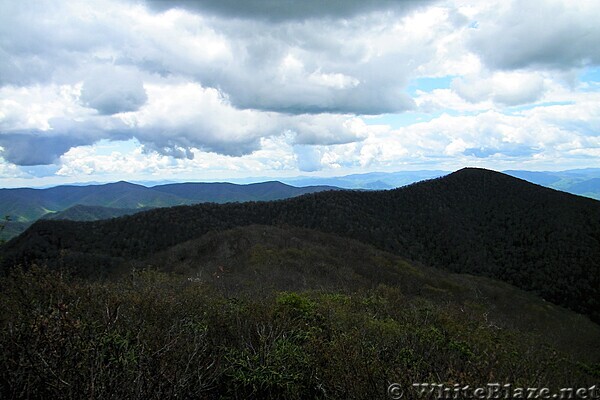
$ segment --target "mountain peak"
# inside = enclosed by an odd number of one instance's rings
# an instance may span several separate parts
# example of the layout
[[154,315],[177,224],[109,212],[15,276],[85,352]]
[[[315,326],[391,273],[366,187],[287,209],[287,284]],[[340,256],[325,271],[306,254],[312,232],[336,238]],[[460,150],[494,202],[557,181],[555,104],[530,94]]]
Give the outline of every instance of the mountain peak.
[[119,181],[111,183],[108,183],[101,186],[108,187],[144,187],[144,186],[136,184],[135,184],[122,180]]
[[481,190],[503,192],[503,191],[526,190],[537,188],[543,191],[554,192],[559,193],[553,190],[505,173],[483,168],[471,167],[467,167],[461,169],[442,178],[441,180],[452,184],[455,189],[466,190],[473,190],[477,191]]
[[500,175],[505,175],[500,172],[493,170],[477,167],[464,167],[448,175],[451,176],[469,176],[492,175],[497,176]]

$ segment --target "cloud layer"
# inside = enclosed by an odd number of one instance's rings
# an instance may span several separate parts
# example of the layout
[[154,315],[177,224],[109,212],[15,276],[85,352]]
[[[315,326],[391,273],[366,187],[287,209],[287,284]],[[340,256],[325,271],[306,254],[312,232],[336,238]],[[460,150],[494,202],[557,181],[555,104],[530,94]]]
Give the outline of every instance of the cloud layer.
[[[519,2],[409,1],[243,1],[129,1],[101,0],[94,2],[78,1],[0,2],[0,171],[16,176],[22,173],[17,166],[55,165],[61,176],[111,172],[102,164],[130,158],[141,172],[228,168],[250,174],[272,171],[316,171],[332,169],[431,167],[446,165],[510,162],[543,166],[546,160],[557,156],[566,165],[593,163],[598,154],[598,80],[581,80],[582,73],[596,71],[600,64],[599,29],[594,17],[600,13],[598,1],[586,0],[575,3],[562,0]],[[115,157],[97,153],[95,147],[115,143]],[[393,122],[402,115],[415,119],[396,127]],[[118,143],[135,143],[136,148],[119,151]],[[143,167],[145,158],[153,168]]]
[[405,11],[427,5],[431,0],[416,1],[404,0],[378,0],[364,1],[358,0],[332,1],[312,0],[297,1],[291,0],[256,0],[241,2],[234,0],[177,0],[173,1],[159,0],[150,0],[146,3],[151,7],[160,11],[164,11],[174,8],[180,8],[195,12],[211,14],[223,17],[262,20],[274,22],[311,19],[329,19],[350,18],[354,16],[371,12],[394,11]]
[[584,0],[576,2],[570,2],[555,0],[531,0],[524,2],[513,1],[495,4],[487,10],[486,23],[480,23],[478,32],[470,37],[470,44],[488,66],[508,70],[531,67],[554,68],[558,69],[600,64],[600,47],[597,43],[600,36],[600,26],[597,22],[598,3],[593,0]]

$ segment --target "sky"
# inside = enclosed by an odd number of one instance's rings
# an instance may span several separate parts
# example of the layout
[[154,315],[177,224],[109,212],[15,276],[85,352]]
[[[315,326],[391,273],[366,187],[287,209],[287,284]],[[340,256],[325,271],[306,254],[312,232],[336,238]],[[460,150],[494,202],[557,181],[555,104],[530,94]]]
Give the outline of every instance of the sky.
[[179,1],[103,0],[25,1],[0,0],[0,187],[39,186],[76,182],[188,180],[204,181],[251,177],[331,176],[376,171],[455,170],[469,165],[493,169],[560,170],[600,166],[600,2],[596,0],[499,0],[495,1],[363,0],[219,0]]

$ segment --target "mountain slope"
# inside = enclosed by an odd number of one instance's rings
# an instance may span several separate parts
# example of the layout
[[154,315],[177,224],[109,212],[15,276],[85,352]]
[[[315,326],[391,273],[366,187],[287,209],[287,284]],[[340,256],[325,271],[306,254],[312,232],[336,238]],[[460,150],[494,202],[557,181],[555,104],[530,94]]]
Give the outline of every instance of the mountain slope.
[[109,221],[78,223],[66,221],[41,221],[5,246],[4,266],[37,260],[53,263],[71,257],[78,262],[85,259],[90,267],[117,264],[123,260],[139,259],[212,231],[253,224],[298,226],[346,236],[422,263],[456,272],[464,272],[497,278],[521,288],[533,291],[550,301],[590,315],[595,321],[600,321],[600,202],[548,189],[496,172],[478,169],[464,169],[445,177],[390,191],[378,192],[357,192],[345,191],[316,193],[277,202],[216,205],[210,204],[154,210]]
[[306,229],[252,225],[208,234],[172,247],[141,262],[139,265],[185,276],[191,281],[216,287],[226,295],[239,297],[258,297],[274,292],[315,290],[340,293],[354,293],[362,290],[375,289],[383,285],[397,289],[408,299],[422,298],[441,304],[451,304],[454,309],[468,309],[488,316],[489,323],[504,328],[512,328],[540,335],[564,349],[584,349],[588,356],[593,355],[600,361],[600,327],[581,316],[545,302],[538,297],[496,280],[464,274],[457,274],[421,265],[416,265],[388,252],[381,251],[357,241]]
[[146,210],[148,209],[139,209],[115,208],[96,206],[76,205],[63,211],[44,215],[42,219],[55,220],[89,221],[108,219],[129,215]]
[[[268,182],[246,185],[226,183],[188,183],[161,185],[149,188],[144,186],[121,181],[107,184],[83,186],[60,186],[47,189],[0,189],[0,212],[11,217],[11,227],[3,233],[2,238],[9,239],[24,231],[32,222],[44,216],[50,219],[57,219],[54,215],[75,206],[105,207],[115,209],[144,209],[209,202],[219,203],[284,199],[308,193],[338,189],[330,186],[293,187],[279,182]],[[94,213],[87,212],[85,218],[77,217],[81,209],[61,214],[60,219],[90,220],[99,219],[106,213],[109,218],[133,213],[128,211],[124,213],[113,212],[105,213],[98,211],[98,218],[94,217]],[[73,218],[67,217],[74,214]]]
[[82,186],[61,186],[45,189],[0,189],[0,209],[15,221],[26,222],[32,222],[50,212],[62,211],[77,204],[118,208],[158,207],[185,204],[190,203],[170,194],[152,190],[143,186],[124,182],[118,182],[109,184]]
[[172,194],[160,192],[144,186],[121,181],[104,185],[100,185],[97,189],[76,201],[77,204],[95,206],[97,205],[114,208],[130,208],[157,207],[163,207],[183,204],[187,204],[188,202]]

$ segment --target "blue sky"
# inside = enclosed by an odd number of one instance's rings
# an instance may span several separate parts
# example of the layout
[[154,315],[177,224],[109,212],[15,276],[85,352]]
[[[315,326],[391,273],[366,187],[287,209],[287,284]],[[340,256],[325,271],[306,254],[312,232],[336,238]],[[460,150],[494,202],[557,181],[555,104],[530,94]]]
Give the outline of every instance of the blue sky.
[[592,0],[471,1],[455,0],[325,2],[318,0],[272,2],[267,0],[229,1],[73,0],[0,2],[0,187],[41,186],[72,182],[130,180],[222,180],[254,176],[287,177],[302,175],[328,176],[367,172],[433,169],[452,170],[470,165],[496,169],[559,170],[600,166],[600,27],[595,17],[600,14],[600,3]]

